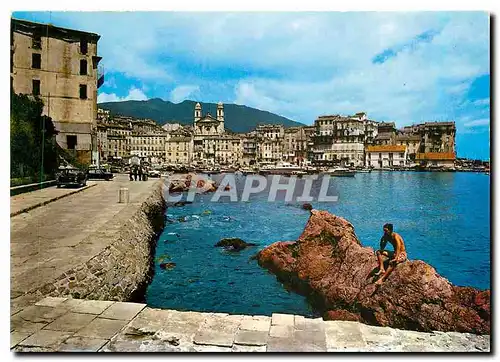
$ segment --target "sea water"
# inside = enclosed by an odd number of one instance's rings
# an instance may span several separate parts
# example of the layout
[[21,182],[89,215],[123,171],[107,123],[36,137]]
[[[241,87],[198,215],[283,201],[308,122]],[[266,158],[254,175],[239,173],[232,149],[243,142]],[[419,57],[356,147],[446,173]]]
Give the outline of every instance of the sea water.
[[[310,213],[300,208],[301,202],[285,202],[282,197],[277,201],[269,203],[267,190],[251,197],[248,202],[230,202],[227,197],[211,203],[213,193],[197,197],[194,203],[179,207],[169,207],[166,212],[167,224],[157,244],[154,279],[146,291],[146,301],[149,306],[182,310],[207,311],[237,314],[270,315],[274,313],[289,313],[310,316],[315,315],[304,297],[289,291],[268,271],[260,267],[251,257],[264,247],[278,241],[296,240],[303,230]],[[329,193],[338,196],[337,202],[312,202],[314,208],[326,210],[351,222],[363,246],[378,248],[384,223],[394,223],[394,228],[404,239],[409,259],[420,259],[433,266],[437,272],[455,285],[470,286],[482,289],[490,289],[490,177],[481,173],[397,172],[374,172],[356,174],[355,178],[331,178]],[[231,252],[214,246],[220,239],[234,236],[259,245],[239,252]],[[166,270],[159,267],[160,262],[174,262],[176,267]],[[237,185],[240,189],[244,183],[244,176],[237,176]],[[213,175],[214,179],[220,180],[225,175]]]

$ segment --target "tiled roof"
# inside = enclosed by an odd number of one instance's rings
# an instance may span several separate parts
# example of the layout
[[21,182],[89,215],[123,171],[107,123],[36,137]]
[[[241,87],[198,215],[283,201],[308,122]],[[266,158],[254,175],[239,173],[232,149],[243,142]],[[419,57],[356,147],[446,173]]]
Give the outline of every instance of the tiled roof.
[[416,156],[416,160],[420,160],[424,161],[425,160],[455,160],[456,158],[455,154],[452,152],[445,153],[437,152],[430,152],[428,153],[417,153]]
[[367,152],[405,152],[406,148],[406,146],[402,145],[379,145],[375,146],[368,146],[367,148]]

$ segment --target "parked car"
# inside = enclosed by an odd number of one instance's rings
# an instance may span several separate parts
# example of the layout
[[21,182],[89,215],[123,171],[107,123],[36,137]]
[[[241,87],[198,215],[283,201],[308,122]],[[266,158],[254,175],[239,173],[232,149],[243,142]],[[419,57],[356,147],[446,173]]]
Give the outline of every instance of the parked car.
[[70,167],[61,167],[56,175],[56,184],[58,189],[62,186],[77,186],[81,187],[86,186],[87,176],[85,172],[77,168],[69,166]]
[[148,177],[156,178],[160,178],[161,174],[162,173],[158,170],[149,170],[148,175],[150,176]]
[[106,180],[106,181],[110,180],[114,177],[112,173],[104,169],[97,168],[93,168],[88,170],[87,175],[87,177],[90,181],[90,179],[99,180]]

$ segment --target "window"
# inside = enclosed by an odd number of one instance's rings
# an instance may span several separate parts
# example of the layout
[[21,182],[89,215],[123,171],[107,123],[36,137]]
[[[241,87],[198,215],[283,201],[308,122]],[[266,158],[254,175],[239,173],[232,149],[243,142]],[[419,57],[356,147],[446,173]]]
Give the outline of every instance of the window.
[[80,84],[79,88],[80,90],[80,99],[87,99],[87,85],[83,84]]
[[35,96],[39,96],[40,94],[40,80],[34,79],[32,81],[32,94]]
[[404,153],[400,153],[400,158],[404,158]]
[[67,148],[70,149],[75,149],[77,144],[77,136],[75,135],[68,135],[66,136],[67,142]]
[[80,62],[80,75],[87,75],[87,60],[81,59]]
[[41,35],[37,34],[35,34],[32,39],[32,48],[35,49],[41,49],[42,39],[41,40]]
[[32,68],[37,69],[41,69],[41,54],[37,53],[33,53],[32,56]]
[[80,41],[80,50],[81,54],[87,54],[88,50],[88,43],[87,39],[83,38]]

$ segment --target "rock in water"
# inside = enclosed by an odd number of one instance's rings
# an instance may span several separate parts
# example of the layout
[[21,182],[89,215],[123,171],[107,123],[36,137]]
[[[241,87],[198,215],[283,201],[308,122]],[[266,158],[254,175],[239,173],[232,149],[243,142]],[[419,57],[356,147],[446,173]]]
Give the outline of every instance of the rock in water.
[[420,260],[409,261],[399,264],[381,286],[375,286],[373,274],[379,267],[373,248],[362,246],[355,233],[353,225],[343,218],[335,216],[325,211],[312,210],[307,225],[298,240],[294,242],[277,242],[260,251],[257,258],[260,265],[275,273],[279,279],[294,290],[310,297],[316,307],[329,319],[358,320],[368,324],[420,331],[452,331],[485,334],[490,334],[490,290],[481,291],[474,288],[454,286],[449,281],[438,274],[433,267]]
[[223,247],[227,250],[232,251],[240,251],[244,249],[249,246],[255,246],[258,244],[252,243],[247,243],[241,239],[239,238],[224,238],[214,245],[216,247]]
[[161,269],[165,270],[169,270],[173,269],[176,265],[177,264],[172,262],[168,262],[166,263],[160,263],[160,265],[159,265]]
[[302,205],[302,209],[310,211],[313,209],[312,205],[309,203],[305,203]]

